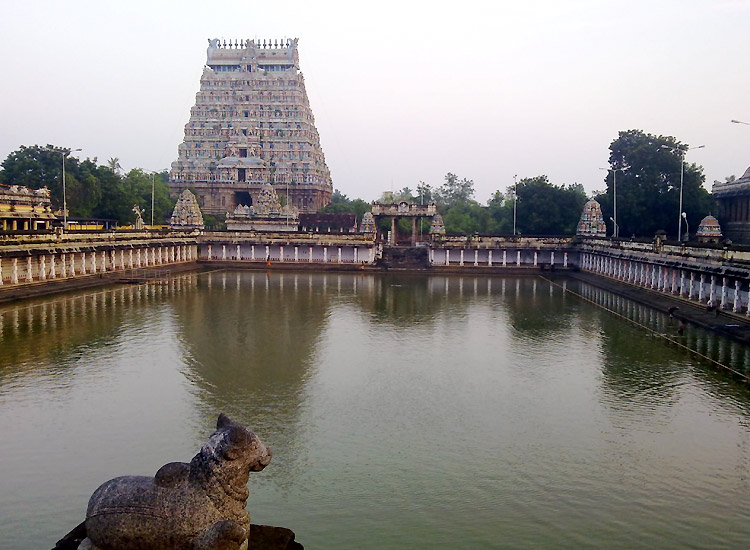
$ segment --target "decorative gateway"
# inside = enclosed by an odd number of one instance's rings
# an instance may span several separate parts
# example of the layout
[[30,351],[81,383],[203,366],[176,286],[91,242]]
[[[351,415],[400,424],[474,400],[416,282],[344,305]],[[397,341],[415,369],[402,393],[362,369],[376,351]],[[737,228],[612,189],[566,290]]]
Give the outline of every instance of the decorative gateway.
[[195,228],[202,229],[204,226],[204,221],[196,197],[191,191],[186,189],[180,195],[173,211],[170,221],[170,226],[177,229],[186,228]]
[[576,236],[589,237],[606,237],[606,227],[600,205],[596,200],[589,200],[584,206],[576,232]]

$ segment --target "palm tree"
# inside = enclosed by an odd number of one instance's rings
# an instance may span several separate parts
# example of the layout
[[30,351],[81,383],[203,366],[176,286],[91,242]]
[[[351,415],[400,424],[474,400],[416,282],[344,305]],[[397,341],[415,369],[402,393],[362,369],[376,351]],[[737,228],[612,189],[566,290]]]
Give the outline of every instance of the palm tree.
[[122,168],[119,161],[119,158],[115,157],[111,157],[107,162],[107,165],[113,172],[118,173]]

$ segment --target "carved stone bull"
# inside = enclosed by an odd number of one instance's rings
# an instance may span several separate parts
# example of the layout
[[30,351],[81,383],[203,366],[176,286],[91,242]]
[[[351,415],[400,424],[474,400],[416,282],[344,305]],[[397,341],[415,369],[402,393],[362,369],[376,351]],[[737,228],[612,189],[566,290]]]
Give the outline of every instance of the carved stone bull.
[[254,433],[221,414],[218,419],[217,428],[190,463],[171,462],[159,469],[154,477],[136,476],[119,477],[106,482],[95,491],[89,501],[85,522],[58,543],[57,548],[75,548],[71,543],[81,541],[79,548],[89,550],[247,550],[251,518],[245,508],[249,493],[247,487],[250,471],[261,471],[271,461],[271,452]]

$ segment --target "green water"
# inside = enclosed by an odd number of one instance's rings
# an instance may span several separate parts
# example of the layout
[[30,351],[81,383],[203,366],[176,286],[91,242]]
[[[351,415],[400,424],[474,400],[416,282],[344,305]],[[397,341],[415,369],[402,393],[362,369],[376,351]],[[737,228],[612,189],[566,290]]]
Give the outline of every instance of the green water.
[[[243,272],[219,272],[178,277],[166,284],[119,287],[0,308],[0,548],[47,548],[83,519],[88,497],[101,482],[122,474],[152,475],[165,462],[190,459],[212,430],[221,410],[254,429],[275,453],[267,470],[251,475],[249,508],[253,522],[289,526],[308,549],[457,548],[602,548],[747,547],[750,536],[750,391],[687,353],[541,279]],[[663,316],[572,280],[566,286],[665,332],[675,331]],[[689,326],[685,340],[741,365],[750,360],[747,350]]]

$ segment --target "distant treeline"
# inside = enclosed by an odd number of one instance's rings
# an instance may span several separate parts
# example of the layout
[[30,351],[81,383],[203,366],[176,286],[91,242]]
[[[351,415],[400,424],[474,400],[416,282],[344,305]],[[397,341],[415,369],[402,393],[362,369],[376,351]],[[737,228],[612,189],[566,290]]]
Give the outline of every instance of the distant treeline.
[[[144,212],[143,219],[148,223],[151,219],[152,182],[154,191],[154,224],[162,224],[170,217],[176,201],[170,198],[167,184],[168,174],[166,170],[153,174],[138,168],[122,174],[118,158],[112,158],[104,165],[98,164],[97,158],[82,160],[67,154],[65,161],[65,181],[67,204],[70,218],[98,218],[119,220],[120,224],[129,224],[135,221],[133,206],[137,204]],[[62,155],[70,149],[50,146],[21,147],[13,152],[2,162],[0,172],[0,184],[19,185],[37,189],[45,186],[50,190],[52,203],[55,208],[61,208],[63,204],[62,179]]]

